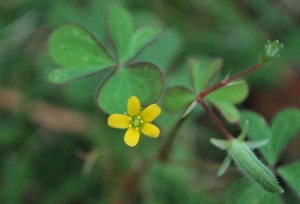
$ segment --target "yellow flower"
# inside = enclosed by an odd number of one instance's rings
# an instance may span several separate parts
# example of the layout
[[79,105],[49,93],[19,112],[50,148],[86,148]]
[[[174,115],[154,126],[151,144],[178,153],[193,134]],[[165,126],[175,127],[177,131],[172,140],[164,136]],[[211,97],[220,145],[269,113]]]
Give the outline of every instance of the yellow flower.
[[160,115],[161,111],[160,107],[156,104],[149,105],[149,106],[142,110],[141,111],[140,100],[135,96],[133,96],[128,99],[127,106],[128,115],[120,114],[113,114],[109,116],[108,121],[108,125],[114,128],[124,129],[128,129],[125,134],[124,140],[127,145],[132,147],[136,146],[139,140],[140,136],[140,131],[145,135],[153,138],[157,138],[159,136],[160,132],[159,128],[150,123]]

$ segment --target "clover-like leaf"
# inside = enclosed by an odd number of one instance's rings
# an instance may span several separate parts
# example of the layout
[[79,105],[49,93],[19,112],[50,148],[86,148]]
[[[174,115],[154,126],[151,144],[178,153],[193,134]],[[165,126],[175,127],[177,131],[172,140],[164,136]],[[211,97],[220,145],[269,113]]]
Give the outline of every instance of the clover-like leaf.
[[273,119],[271,127],[272,134],[273,136],[271,140],[272,154],[273,152],[270,163],[275,164],[278,157],[278,156],[282,150],[287,144],[289,142],[300,133],[300,112],[298,109],[294,108],[290,108],[282,111],[278,113],[274,119]]
[[161,35],[162,31],[159,27],[145,27],[140,29],[135,32],[134,29],[133,21],[131,16],[127,10],[118,6],[112,6],[109,11],[108,16],[108,27],[118,54],[119,63],[123,63],[134,57],[143,48],[149,43]]
[[61,26],[54,30],[51,35],[49,39],[48,46],[49,54],[55,62],[64,67],[52,71],[49,73],[48,78],[51,82],[59,84],[69,82],[74,80],[91,74],[102,70],[115,64],[103,48],[101,44],[97,41],[95,37],[82,27],[75,23],[69,23]]
[[[192,92],[185,88],[186,87],[181,87],[180,90],[176,87],[168,88],[163,101],[165,101],[163,105],[166,110],[173,112],[179,111],[179,110],[193,101],[197,96],[200,93],[213,81],[221,68],[222,64],[222,60],[217,58],[215,59],[210,59],[202,58],[199,60],[192,58],[188,59],[188,67],[190,74],[190,78],[194,88]],[[240,119],[240,113],[235,105],[242,102],[246,98],[248,94],[248,86],[246,82],[242,80],[232,82],[221,88],[207,95],[206,97],[213,105],[217,107],[222,114],[229,122],[234,123],[238,122]]]
[[277,194],[268,192],[255,183],[244,177],[243,177],[234,181],[230,186],[226,194],[226,203],[231,204],[252,204],[256,203],[271,204],[282,204],[284,203],[281,197]]
[[182,86],[176,86],[167,89],[163,99],[163,106],[167,111],[172,112],[176,112],[183,109],[183,108],[187,106],[195,100],[195,96],[193,92]]
[[136,63],[127,67],[123,67],[112,74],[105,80],[101,84],[97,92],[96,98],[96,102],[99,107],[108,114],[125,112],[128,109],[126,108],[127,100],[132,96],[137,96],[140,100],[142,105],[147,105],[153,103],[157,101],[163,89],[163,79],[162,74],[160,70],[156,65],[149,63]]
[[300,180],[300,160],[297,160],[297,161],[291,164],[290,164],[283,166],[278,169],[278,172],[284,179],[288,184],[297,194],[300,199],[300,190],[299,186]]
[[271,129],[267,124],[263,118],[263,117],[256,113],[247,111],[242,113],[241,125],[245,120],[249,120],[250,125],[248,135],[253,140],[267,139],[270,141],[266,145],[260,148],[261,152],[265,158],[271,165],[275,165],[278,157],[280,153],[290,140],[297,136],[300,131],[300,111],[294,108],[290,108],[282,111],[278,113],[272,122]]

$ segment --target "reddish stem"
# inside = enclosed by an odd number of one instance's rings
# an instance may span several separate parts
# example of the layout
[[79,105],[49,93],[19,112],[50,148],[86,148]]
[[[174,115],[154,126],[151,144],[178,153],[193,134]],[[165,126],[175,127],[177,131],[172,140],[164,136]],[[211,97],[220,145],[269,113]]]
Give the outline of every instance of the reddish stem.
[[233,138],[233,137],[229,132],[224,126],[221,122],[213,112],[206,104],[203,99],[203,98],[198,97],[197,100],[203,107],[207,112],[208,114],[218,127],[221,131],[227,140],[232,140]]
[[201,104],[203,108],[207,111],[208,114],[214,122],[216,124],[227,140],[231,140],[234,138],[224,126],[214,113],[206,104],[204,100],[204,97],[210,93],[216,90],[225,86],[231,82],[256,70],[257,70],[262,67],[262,64],[256,64],[256,65],[240,72],[228,78],[223,80],[217,84],[205,90],[200,93],[199,94],[197,98],[197,102]]
[[223,80],[217,84],[212,87],[209,88],[201,92],[198,96],[199,99],[199,97],[203,98],[210,93],[216,90],[225,86],[231,82],[237,79],[238,78],[242,77],[249,74],[250,73],[257,70],[258,69],[262,67],[262,64],[259,63],[254,66],[240,72],[228,78]]

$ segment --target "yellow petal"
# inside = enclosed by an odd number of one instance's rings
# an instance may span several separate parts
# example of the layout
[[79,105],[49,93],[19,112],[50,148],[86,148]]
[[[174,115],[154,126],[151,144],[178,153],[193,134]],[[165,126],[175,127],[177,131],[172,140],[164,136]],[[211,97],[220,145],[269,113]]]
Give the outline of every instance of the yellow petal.
[[127,115],[117,114],[113,114],[109,116],[108,121],[108,125],[114,128],[124,129],[129,127],[130,123],[130,117],[126,116]]
[[135,96],[133,96],[128,99],[127,108],[128,114],[133,117],[134,116],[138,115],[140,112],[140,103],[139,99]]
[[161,111],[160,107],[156,104],[151,104],[153,105],[150,105],[143,110],[140,115],[141,115],[141,116],[145,123],[146,122],[150,122],[152,121],[160,115]]
[[141,130],[143,134],[150,137],[157,138],[159,136],[160,132],[159,128],[154,125],[149,123],[144,123],[141,129]]
[[126,132],[125,134],[124,141],[127,145],[132,147],[136,146],[138,142],[140,137],[140,133],[138,129],[133,128],[129,128]]

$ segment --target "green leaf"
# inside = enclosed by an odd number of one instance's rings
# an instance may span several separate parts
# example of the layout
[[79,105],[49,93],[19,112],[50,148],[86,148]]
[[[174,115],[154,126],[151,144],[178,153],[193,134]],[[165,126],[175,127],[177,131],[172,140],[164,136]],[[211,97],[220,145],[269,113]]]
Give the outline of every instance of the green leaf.
[[231,145],[231,141],[220,139],[211,138],[210,141],[213,145],[221,149],[222,150],[228,149]]
[[228,85],[217,90],[207,95],[207,99],[209,99],[219,110],[226,119],[228,122],[233,123],[238,122],[240,119],[240,113],[238,109],[233,105],[241,102],[247,97],[248,93],[248,86],[246,82],[244,81],[236,81],[238,82],[233,82],[228,84]]
[[270,193],[264,190],[260,186],[253,182],[252,182],[246,178],[242,177],[234,181],[230,186],[226,194],[226,203],[231,204],[283,204],[282,198],[277,194],[273,193]]
[[208,62],[205,62],[208,60],[202,59],[198,60],[191,58],[188,61],[188,66],[192,82],[196,93],[200,93],[207,85],[216,75],[221,68],[222,66],[222,60],[217,58],[212,60]]
[[297,161],[291,164],[283,166],[279,168],[278,167],[278,172],[284,179],[288,184],[297,194],[300,198],[300,190],[299,186],[300,180],[300,160],[297,160]]
[[143,48],[152,41],[158,37],[162,34],[162,32],[161,28],[155,27],[144,27],[135,32],[132,37],[127,49],[126,50],[126,54],[122,55],[121,58],[121,62],[124,62],[132,58]]
[[229,155],[227,155],[224,160],[219,169],[218,168],[217,176],[219,177],[223,176],[225,172],[226,172],[229,167],[231,163],[232,159]]
[[230,103],[225,101],[220,101],[215,100],[211,101],[217,108],[226,119],[228,122],[233,123],[237,122],[239,121],[241,116],[239,111],[234,105]]
[[248,135],[252,140],[268,139],[269,143],[260,149],[265,158],[271,165],[275,165],[279,154],[289,141],[295,137],[300,131],[300,111],[294,108],[290,108],[279,112],[272,122],[271,131],[263,118],[259,115],[253,112],[243,112],[242,115],[241,125],[245,120],[249,120],[250,124]]
[[265,139],[264,140],[252,141],[246,141],[245,144],[251,149],[259,148],[266,145],[267,143],[268,145],[269,140]]
[[207,95],[207,98],[213,101],[224,101],[229,102],[235,104],[242,102],[248,95],[249,92],[247,83],[244,81],[238,81],[230,83],[229,84]]
[[146,27],[142,28],[135,32],[134,31],[134,27],[132,18],[129,12],[123,8],[116,6],[112,6],[109,11],[108,18],[108,26],[115,46],[117,50],[119,61],[123,63],[134,57],[139,51],[156,38],[161,35],[162,31],[159,27]]
[[100,86],[97,93],[96,98],[96,102],[99,107],[103,110],[109,114],[116,113],[123,113],[127,111],[127,100],[132,96],[137,96],[140,100],[142,105],[146,106],[153,103],[157,101],[163,89],[163,78],[162,74],[160,70],[156,65],[149,63],[136,63],[127,67],[121,68],[107,78]]
[[264,139],[269,140],[269,143],[259,149],[259,150],[263,155],[266,160],[270,163],[272,155],[271,148],[271,144],[272,134],[266,122],[263,117],[262,117],[258,114],[254,112],[247,111],[243,111],[245,112],[242,112],[241,117],[240,126],[244,126],[243,125],[248,119],[249,123],[248,136],[253,140],[260,140]]
[[172,112],[176,112],[183,109],[184,107],[188,106],[191,102],[195,100],[195,97],[193,92],[182,86],[175,86],[167,89],[163,99],[163,106],[167,111]]
[[271,141],[272,153],[272,155],[270,163],[273,165],[275,164],[278,156],[282,150],[290,140],[297,136],[300,131],[300,112],[299,110],[294,108],[290,108],[282,111],[278,113],[274,120],[272,122],[271,129],[273,137]]
[[55,70],[50,73],[49,80],[55,83],[64,83],[99,71],[114,64],[112,60],[107,54],[95,37],[90,34],[89,32],[79,25],[74,23],[69,23],[61,26],[54,30],[51,35],[49,39],[48,46],[49,54],[56,63],[65,67],[62,71]]
[[134,31],[134,27],[132,18],[128,11],[125,9],[121,7],[117,6],[111,6],[109,10],[107,22],[108,23],[108,27],[118,54],[119,59],[127,55],[127,49],[129,45]]

